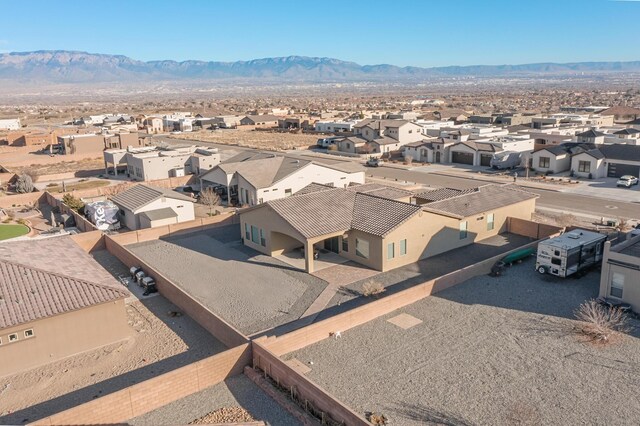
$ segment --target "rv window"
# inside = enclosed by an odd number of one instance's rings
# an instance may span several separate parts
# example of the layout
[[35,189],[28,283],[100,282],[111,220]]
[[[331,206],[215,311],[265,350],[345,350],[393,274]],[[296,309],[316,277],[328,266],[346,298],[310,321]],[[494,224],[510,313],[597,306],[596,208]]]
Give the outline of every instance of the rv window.
[[560,258],[558,258],[554,257],[553,259],[552,257],[551,263],[555,265],[561,265],[562,262]]
[[560,256],[560,252],[559,250],[555,250],[554,253],[555,256]]

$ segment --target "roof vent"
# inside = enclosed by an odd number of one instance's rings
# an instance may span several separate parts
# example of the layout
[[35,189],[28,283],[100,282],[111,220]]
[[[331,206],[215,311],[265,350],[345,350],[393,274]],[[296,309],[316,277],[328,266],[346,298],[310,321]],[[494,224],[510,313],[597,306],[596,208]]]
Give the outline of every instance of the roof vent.
[[575,239],[579,239],[581,235],[581,233],[574,232],[570,232],[566,234],[568,238]]

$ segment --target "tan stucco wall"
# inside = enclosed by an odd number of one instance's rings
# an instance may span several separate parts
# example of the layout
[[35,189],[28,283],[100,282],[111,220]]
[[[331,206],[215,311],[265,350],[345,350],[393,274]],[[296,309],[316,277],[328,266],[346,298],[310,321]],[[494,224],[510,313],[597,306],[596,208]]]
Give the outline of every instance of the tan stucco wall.
[[[611,246],[611,242],[606,242],[604,252],[601,274],[601,278],[599,296],[604,297],[612,297],[610,293],[611,289],[611,282],[614,272],[624,275],[624,284],[621,302],[632,304],[632,310],[636,312],[640,312],[640,270],[636,269],[640,266],[640,258],[615,251],[610,250]],[[631,240],[628,240],[615,247],[617,251],[621,247],[640,241],[640,237],[636,237]],[[616,263],[619,264],[613,264],[609,261]]]
[[[383,238],[354,230],[345,231],[348,235],[348,252],[339,251],[343,257],[377,270],[385,271],[416,262],[417,260],[432,256],[494,236],[507,231],[507,218],[512,217],[529,220],[535,210],[535,198],[520,203],[479,214],[465,219],[468,223],[467,229],[468,233],[467,238],[460,239],[459,227],[461,220],[424,211],[414,216]],[[245,239],[245,245],[265,254],[276,255],[302,245],[305,239],[267,205],[241,214],[241,229],[244,238],[244,223],[265,229],[266,248]],[[356,255],[356,239],[363,239],[369,242],[369,259]],[[395,242],[395,258],[387,259],[387,245],[391,242]],[[487,230],[487,216],[490,212],[494,214],[494,229]],[[403,238],[407,240],[407,255],[400,256],[400,242]],[[333,236],[340,236],[345,232],[338,232],[333,234],[309,240],[314,243]],[[286,239],[285,234],[292,237]]]
[[[119,341],[128,337],[130,332],[125,309],[124,298],[116,301],[98,305],[1,330],[0,335],[2,342],[0,346],[0,377],[61,359],[79,353]],[[19,333],[19,340],[9,344],[8,334]],[[28,329],[33,329],[34,337],[24,338],[24,331]]]

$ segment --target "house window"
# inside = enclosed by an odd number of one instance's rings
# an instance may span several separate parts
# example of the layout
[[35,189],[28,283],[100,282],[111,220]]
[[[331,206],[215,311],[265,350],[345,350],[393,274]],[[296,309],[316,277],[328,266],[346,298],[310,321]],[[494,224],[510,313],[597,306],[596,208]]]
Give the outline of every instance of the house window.
[[400,241],[400,256],[403,256],[407,254],[407,241],[408,240],[404,239]]
[[260,229],[260,244],[264,247],[266,247],[266,241],[263,229]]
[[389,260],[394,258],[395,256],[395,244],[393,243],[389,243],[387,246],[387,259]]
[[580,172],[588,173],[590,172],[590,168],[591,162],[589,161],[579,161],[579,165],[578,170]]
[[487,215],[487,230],[489,230],[489,231],[494,229],[494,219],[495,221],[494,214],[492,213]]
[[256,244],[259,244],[260,240],[259,239],[259,228],[256,228],[258,227],[252,225],[251,228],[251,241]]
[[9,334],[8,338],[9,342],[13,342],[18,340],[18,334],[16,333],[11,333],[13,334]]
[[468,235],[468,222],[466,221],[462,221],[464,222],[460,222],[459,229],[459,238],[462,239],[466,239]]
[[33,329],[29,329],[24,331],[24,337],[27,338],[33,337],[34,335]]
[[245,225],[245,238],[246,240],[250,240],[251,237],[249,225],[246,222]]
[[368,259],[369,257],[369,242],[366,240],[356,238],[356,255],[363,258]]
[[540,157],[538,166],[541,168],[549,168],[550,166],[550,157]]
[[342,237],[342,251],[347,252],[349,251],[348,237]]
[[624,275],[620,273],[614,272],[612,275],[611,281],[610,296],[617,298],[622,298],[623,296],[624,281],[625,277]]
[[288,197],[292,195],[292,190],[290,187],[289,189],[285,189],[285,197]]

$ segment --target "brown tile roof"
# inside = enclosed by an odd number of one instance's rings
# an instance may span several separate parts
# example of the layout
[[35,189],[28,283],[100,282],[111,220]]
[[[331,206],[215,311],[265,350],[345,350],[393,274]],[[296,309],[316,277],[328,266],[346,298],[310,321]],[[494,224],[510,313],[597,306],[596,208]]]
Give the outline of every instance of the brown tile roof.
[[380,184],[374,183],[368,183],[370,184],[351,185],[346,189],[360,193],[395,200],[411,197],[413,193],[409,191],[399,188],[392,187]]
[[26,266],[21,264],[0,260],[0,329],[6,328],[63,313],[68,312],[127,297],[128,293],[123,289],[98,284]]
[[336,188],[331,190],[319,191],[277,200],[270,201],[259,206],[269,206],[305,238],[311,238],[337,232],[344,232],[353,229],[379,236],[384,236],[392,230],[421,210],[419,206],[357,192],[347,189]]
[[478,191],[478,188],[474,188],[461,190],[452,188],[442,188],[415,194],[414,197],[426,202],[432,202],[439,201],[465,194]]
[[538,198],[537,194],[532,193],[522,190],[515,186],[510,184],[501,185],[495,184],[489,184],[477,188],[477,191],[463,194],[442,200],[433,202],[422,206],[423,210],[438,214],[462,219],[471,216],[486,212],[517,203],[528,200]]

